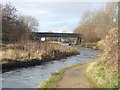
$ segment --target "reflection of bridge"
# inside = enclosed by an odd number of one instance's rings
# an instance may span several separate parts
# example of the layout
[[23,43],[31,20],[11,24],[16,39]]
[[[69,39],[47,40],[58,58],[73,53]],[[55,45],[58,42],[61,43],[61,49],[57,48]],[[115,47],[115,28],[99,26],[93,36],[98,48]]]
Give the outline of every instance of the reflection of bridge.
[[81,38],[80,34],[70,33],[58,33],[44,32],[35,32],[32,34],[36,35],[34,36],[38,38],[47,37],[57,37],[62,38],[60,37],[73,38],[77,38],[77,43],[81,42]]

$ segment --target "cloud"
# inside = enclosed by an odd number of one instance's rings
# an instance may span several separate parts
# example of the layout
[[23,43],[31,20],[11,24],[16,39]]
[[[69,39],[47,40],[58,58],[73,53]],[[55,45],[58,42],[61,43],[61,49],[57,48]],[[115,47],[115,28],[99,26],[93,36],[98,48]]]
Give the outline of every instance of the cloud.
[[52,12],[45,10],[40,10],[37,9],[33,11],[36,12],[39,14],[44,14],[42,15],[46,14],[44,15],[49,14]]
[[[47,21],[41,23],[41,25],[40,30],[43,31],[47,31],[52,30],[54,32],[61,32],[62,30],[66,30],[68,32],[72,32],[74,29],[75,28],[79,25],[79,20],[81,19],[77,18],[73,18],[71,19],[67,19],[59,21],[51,21],[47,22]],[[46,27],[47,27],[47,28],[46,29]]]
[[[27,15],[32,16],[36,18],[40,24],[39,29],[39,31],[46,31],[51,30],[55,32],[57,32],[61,30],[62,29],[66,29],[68,32],[72,32],[80,23],[81,18],[83,13],[84,13],[84,11],[88,10],[92,10],[96,9],[96,7],[98,8],[103,6],[103,3],[99,3],[87,2],[88,3],[82,2],[63,2],[57,3],[59,2],[51,2],[53,3],[49,2],[43,3],[38,2],[40,3],[34,2],[21,2],[24,0],[20,0],[22,1],[18,3],[19,2],[15,2],[11,3],[18,9],[18,11],[24,15]],[[12,1],[14,0],[10,0]]]

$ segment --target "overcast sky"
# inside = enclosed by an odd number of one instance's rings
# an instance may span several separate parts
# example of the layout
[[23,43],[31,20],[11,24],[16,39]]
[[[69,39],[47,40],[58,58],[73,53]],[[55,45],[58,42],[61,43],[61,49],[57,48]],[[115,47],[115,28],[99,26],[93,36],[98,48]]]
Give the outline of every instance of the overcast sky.
[[79,25],[80,25],[80,23],[83,13],[87,10],[91,10],[93,11],[99,9],[97,8],[102,8],[105,3],[101,2],[12,2],[12,4],[16,7],[20,14],[31,16],[35,17],[38,21],[39,23],[39,28],[38,26],[39,31],[45,32],[50,31],[56,32],[60,32],[64,30],[68,32],[73,32],[74,29]]

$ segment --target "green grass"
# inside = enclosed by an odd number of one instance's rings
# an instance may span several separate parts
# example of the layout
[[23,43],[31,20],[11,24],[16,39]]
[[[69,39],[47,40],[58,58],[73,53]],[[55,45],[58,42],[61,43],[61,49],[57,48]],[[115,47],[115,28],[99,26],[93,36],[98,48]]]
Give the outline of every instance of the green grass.
[[96,61],[96,62],[91,63],[87,70],[87,73],[86,74],[89,79],[94,85],[95,87],[100,88],[118,88],[118,78],[119,80],[118,73],[116,72],[111,71],[113,70],[112,67],[107,67],[102,63],[100,61]]
[[[65,69],[63,69],[60,71],[52,74],[52,75],[49,79],[41,84],[40,88],[47,88],[45,89],[50,88],[56,88],[57,86],[56,82],[58,82],[62,77],[64,73]],[[38,88],[38,90],[39,90],[39,89]]]
[[53,73],[51,77],[46,81],[41,84],[38,88],[37,90],[40,90],[41,88],[47,90],[48,89],[57,88],[57,82],[62,78],[65,71],[71,68],[76,67],[81,65],[83,64],[78,64],[65,68],[62,69],[57,72]]

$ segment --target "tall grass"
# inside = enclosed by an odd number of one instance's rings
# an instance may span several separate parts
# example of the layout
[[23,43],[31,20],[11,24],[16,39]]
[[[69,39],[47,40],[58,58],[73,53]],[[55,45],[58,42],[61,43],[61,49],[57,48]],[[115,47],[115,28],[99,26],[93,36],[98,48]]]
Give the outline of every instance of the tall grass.
[[2,52],[1,50],[0,53],[2,57],[0,57],[1,63],[9,62],[14,61],[20,61],[24,62],[25,61],[29,61],[35,59],[39,60],[48,59],[55,59],[65,57],[67,56],[79,54],[79,50],[78,52],[75,48],[67,47],[69,46],[64,46],[54,43],[46,42],[30,41],[25,41],[18,43],[14,44],[10,44],[6,45],[2,48]]

